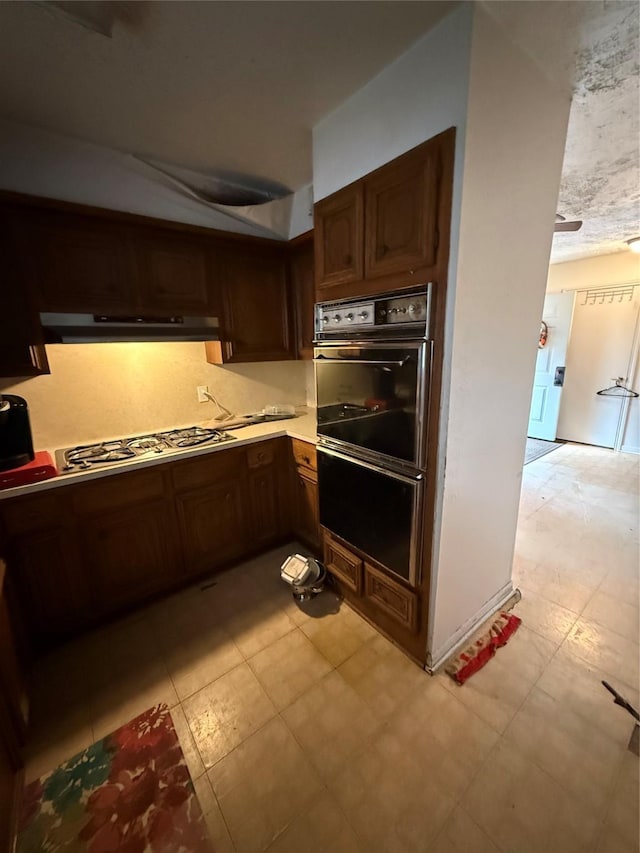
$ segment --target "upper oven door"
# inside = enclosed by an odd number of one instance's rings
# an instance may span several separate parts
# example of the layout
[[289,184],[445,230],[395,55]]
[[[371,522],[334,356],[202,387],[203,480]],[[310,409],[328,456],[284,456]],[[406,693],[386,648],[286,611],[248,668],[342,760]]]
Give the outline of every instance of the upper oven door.
[[375,461],[410,469],[424,470],[425,437],[431,357],[431,342],[417,341],[322,344],[314,349],[317,395],[318,434],[322,442]]

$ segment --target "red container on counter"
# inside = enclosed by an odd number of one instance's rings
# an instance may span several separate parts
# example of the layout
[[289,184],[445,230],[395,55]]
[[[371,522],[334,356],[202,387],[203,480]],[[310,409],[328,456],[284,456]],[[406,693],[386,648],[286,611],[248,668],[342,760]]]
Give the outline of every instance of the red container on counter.
[[36,483],[57,476],[58,472],[53,462],[51,455],[48,451],[37,451],[32,461],[22,466],[0,472],[0,489],[4,489]]

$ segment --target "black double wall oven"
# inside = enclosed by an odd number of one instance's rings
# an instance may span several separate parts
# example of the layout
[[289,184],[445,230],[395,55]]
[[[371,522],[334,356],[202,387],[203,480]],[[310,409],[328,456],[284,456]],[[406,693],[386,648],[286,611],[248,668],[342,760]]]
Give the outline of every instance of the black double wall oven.
[[318,415],[318,469],[321,524],[413,587],[420,582],[423,502],[426,471],[426,438],[430,385],[432,344],[429,338],[431,284],[419,289],[354,300],[316,304],[316,337],[314,351]]

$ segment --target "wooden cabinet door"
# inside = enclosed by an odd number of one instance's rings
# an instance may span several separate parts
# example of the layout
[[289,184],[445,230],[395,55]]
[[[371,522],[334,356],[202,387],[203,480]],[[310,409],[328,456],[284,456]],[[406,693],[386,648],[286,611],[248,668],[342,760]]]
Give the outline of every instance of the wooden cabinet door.
[[120,225],[89,217],[58,213],[42,213],[25,218],[24,226],[28,231],[30,249],[29,260],[32,287],[37,294],[40,309],[48,311],[120,314],[134,310],[133,271],[126,230]]
[[335,540],[326,530],[323,537],[324,551],[324,560],[326,567],[338,580],[354,593],[361,595],[363,582],[363,563],[361,559]]
[[365,195],[365,257],[364,276],[369,278],[435,265],[437,245],[438,163],[438,148],[427,145],[405,155],[392,164],[382,168],[364,181]]
[[0,377],[22,377],[50,373],[39,320],[35,306],[32,302],[29,291],[29,276],[22,257],[24,246],[19,228],[8,211],[1,210],[0,215],[0,256],[2,260],[2,282],[0,286]]
[[203,241],[158,229],[149,229],[135,235],[133,242],[136,261],[138,293],[141,313],[165,315],[180,314],[199,316],[206,316],[211,313],[216,302],[209,253]]
[[[360,182],[342,189],[314,205],[315,261],[316,287],[320,290],[328,289],[335,285],[363,279],[363,186]],[[329,293],[321,298],[331,299]]]
[[168,506],[163,502],[146,504],[85,518],[81,527],[85,570],[97,610],[106,613],[116,612],[170,586],[173,579],[178,575],[177,566],[178,557],[172,516]]
[[282,503],[282,497],[286,487],[286,478],[285,439],[274,439],[247,446],[248,484],[249,511],[251,522],[251,534],[254,545],[265,547],[278,541],[284,533],[284,515]]
[[418,610],[418,600],[415,592],[406,588],[383,572],[365,562],[365,576],[364,593],[367,600],[402,626],[412,632],[416,631]]
[[313,240],[306,245],[294,251],[290,263],[292,292],[295,306],[295,319],[297,352],[298,358],[308,360],[313,359],[314,319],[315,289],[314,266],[314,253]]
[[223,294],[223,323],[225,342],[221,355],[223,362],[250,362],[293,359],[295,355],[295,348],[288,294],[286,257],[283,250],[274,253],[258,251],[242,253],[237,249],[227,252],[220,260],[220,265]]
[[294,535],[307,545],[314,550],[318,550],[320,546],[319,503],[317,477],[312,471],[299,467],[295,470],[294,481],[293,502],[294,522]]
[[177,496],[177,504],[182,546],[186,573],[196,575],[214,569],[242,554],[249,549],[243,485],[241,480],[214,481],[210,486]]
[[280,473],[276,465],[270,465],[250,472],[248,480],[250,510],[252,523],[252,536],[254,545],[266,546],[277,541],[281,537],[282,531],[280,504],[281,493],[280,484]]
[[84,576],[90,563],[83,567],[74,544],[72,531],[64,526],[34,531],[14,539],[9,543],[8,558],[9,570],[14,580],[25,623],[29,625],[29,632],[37,644],[46,644],[49,640],[70,634],[91,621],[92,613]]

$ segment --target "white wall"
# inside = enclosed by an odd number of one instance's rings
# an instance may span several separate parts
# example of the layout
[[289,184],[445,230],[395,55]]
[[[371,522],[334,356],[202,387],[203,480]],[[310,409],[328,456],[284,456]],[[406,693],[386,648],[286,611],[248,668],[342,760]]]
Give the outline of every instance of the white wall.
[[569,109],[568,97],[556,93],[536,66],[511,42],[482,8],[476,7],[474,16],[455,305],[448,419],[446,425],[447,465],[442,498],[441,532],[431,625],[430,650],[435,663],[495,601],[509,593],[525,442],[536,350],[533,346],[542,310]]
[[302,362],[273,362],[258,364],[217,366],[206,363],[204,344],[199,342],[168,342],[164,343],[108,343],[46,346],[52,374],[19,380],[0,379],[0,393],[18,394],[28,400],[35,450],[60,448],[121,436],[194,424],[212,419],[217,413],[214,403],[197,403],[196,386],[206,384],[225,407],[238,414],[253,413],[274,402],[305,406],[308,397],[309,365]]
[[[562,290],[576,290],[624,284],[640,284],[640,255],[626,251],[552,265],[548,270],[547,292],[558,292]],[[629,402],[627,409],[621,448],[623,452],[640,453],[640,400],[634,399]],[[640,360],[637,356],[638,341],[635,340],[635,364],[631,364],[630,386],[637,391],[640,383]],[[597,349],[593,348],[580,354],[584,367],[584,358],[596,357]],[[592,367],[597,371],[597,364]],[[569,352],[571,356],[571,342]]]
[[313,169],[315,202],[323,198],[451,126],[458,127],[458,150],[464,137],[472,4],[464,4],[424,36],[411,48],[313,128]]
[[630,251],[625,251],[551,265],[548,270],[547,287],[547,292],[558,292],[565,289],[574,290],[614,284],[636,283],[640,281],[640,254],[635,254]]

